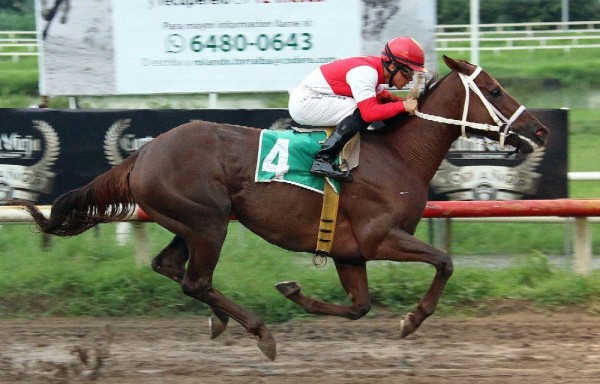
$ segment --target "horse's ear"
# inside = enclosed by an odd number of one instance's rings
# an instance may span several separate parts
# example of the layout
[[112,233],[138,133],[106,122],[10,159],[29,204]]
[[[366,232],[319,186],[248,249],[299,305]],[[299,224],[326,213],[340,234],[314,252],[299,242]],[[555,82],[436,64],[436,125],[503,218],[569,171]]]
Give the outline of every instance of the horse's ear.
[[471,72],[471,68],[473,68],[473,65],[463,60],[455,60],[445,55],[443,57],[444,61],[448,67],[454,71],[466,74]]
[[454,71],[456,71],[460,72],[461,70],[461,68],[458,62],[451,58],[445,55],[443,55],[443,59],[445,63],[448,67]]

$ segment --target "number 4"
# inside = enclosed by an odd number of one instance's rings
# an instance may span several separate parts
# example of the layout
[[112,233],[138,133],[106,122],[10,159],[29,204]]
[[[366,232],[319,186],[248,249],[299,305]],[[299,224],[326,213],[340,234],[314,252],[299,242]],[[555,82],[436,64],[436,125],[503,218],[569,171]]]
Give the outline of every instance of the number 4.
[[[275,178],[280,178],[289,171],[289,166],[288,162],[289,154],[289,139],[278,138],[271,150],[265,158],[263,162],[261,170],[264,172],[275,172]],[[277,164],[273,163],[278,156]]]

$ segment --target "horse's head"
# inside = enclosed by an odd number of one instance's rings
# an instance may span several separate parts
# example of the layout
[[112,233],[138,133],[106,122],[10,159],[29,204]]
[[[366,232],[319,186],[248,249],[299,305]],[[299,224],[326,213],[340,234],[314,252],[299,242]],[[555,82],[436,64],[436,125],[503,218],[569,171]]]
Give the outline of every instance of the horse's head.
[[499,141],[501,148],[506,143],[516,148],[518,152],[529,153],[540,148],[544,145],[549,132],[547,128],[502,88],[498,81],[479,67],[462,60],[454,60],[444,55],[445,64],[452,70],[463,86],[462,94],[464,98],[463,109],[456,125],[462,126],[463,134],[468,132]]

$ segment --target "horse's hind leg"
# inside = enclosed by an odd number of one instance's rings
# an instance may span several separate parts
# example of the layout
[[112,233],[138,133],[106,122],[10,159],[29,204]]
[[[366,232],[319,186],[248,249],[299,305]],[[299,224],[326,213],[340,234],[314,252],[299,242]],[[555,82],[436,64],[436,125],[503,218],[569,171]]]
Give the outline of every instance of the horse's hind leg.
[[366,263],[362,262],[357,264],[348,264],[335,261],[335,263],[339,278],[342,285],[348,294],[352,301],[352,306],[344,306],[328,303],[302,295],[300,291],[300,286],[295,282],[287,282],[279,283],[275,286],[284,296],[302,307],[306,312],[314,314],[320,314],[345,317],[351,319],[357,319],[362,317],[370,310],[371,304],[367,282]]
[[181,284],[185,273],[185,265],[188,259],[188,251],[187,246],[182,237],[176,235],[173,239],[152,261],[152,269],[156,272],[165,276]]
[[183,279],[182,286],[184,293],[209,305],[213,310],[217,318],[221,315],[230,316],[238,322],[249,332],[257,338],[257,346],[270,360],[274,360],[276,355],[276,343],[269,330],[261,319],[233,302],[213,287],[212,282],[213,274],[225,236],[226,223],[221,231],[204,230],[202,234],[195,234],[187,237],[186,240],[190,254],[188,265]]
[[[152,261],[152,267],[154,271],[167,277],[181,284],[185,273],[185,265],[189,257],[189,252],[186,244],[182,236],[176,235],[173,239]],[[214,314],[209,320],[209,325],[211,338],[215,338],[225,331],[229,319],[228,315],[217,308],[211,307],[211,309]]]

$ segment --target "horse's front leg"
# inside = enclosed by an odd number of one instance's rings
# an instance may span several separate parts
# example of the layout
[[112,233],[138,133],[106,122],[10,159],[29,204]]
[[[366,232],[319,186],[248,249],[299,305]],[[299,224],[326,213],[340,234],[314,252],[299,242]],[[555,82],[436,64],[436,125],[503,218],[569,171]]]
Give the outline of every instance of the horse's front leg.
[[433,265],[436,269],[436,274],[427,292],[418,305],[415,311],[406,315],[402,323],[401,330],[401,337],[403,338],[414,332],[426,318],[433,314],[437,306],[440,297],[448,280],[453,272],[453,264],[451,259],[447,253],[435,248],[430,245],[419,240],[410,234],[400,229],[392,229],[377,248],[374,255],[368,259],[377,260],[386,260],[404,262],[424,262]]
[[344,306],[326,303],[316,299],[305,296],[300,293],[301,289],[298,283],[294,282],[284,282],[276,284],[276,288],[287,298],[299,305],[307,312],[313,314],[320,314],[345,317],[351,319],[358,319],[365,315],[371,308],[371,302],[368,290],[367,282],[366,263],[362,261],[356,264],[349,264],[336,261],[335,265],[342,285],[348,294],[352,301],[352,306]]

